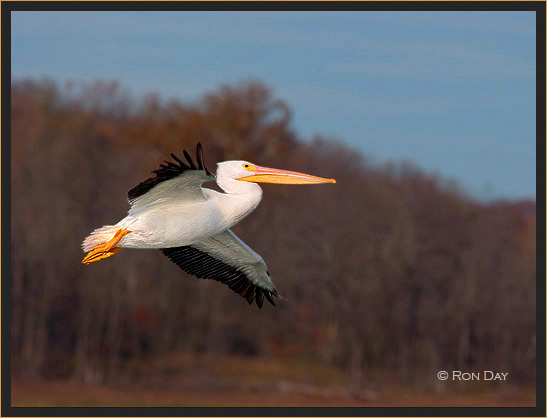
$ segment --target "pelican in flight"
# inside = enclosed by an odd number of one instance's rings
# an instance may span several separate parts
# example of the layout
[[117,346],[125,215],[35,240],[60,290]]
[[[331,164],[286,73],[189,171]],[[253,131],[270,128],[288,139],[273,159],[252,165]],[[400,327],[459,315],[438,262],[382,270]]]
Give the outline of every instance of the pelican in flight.
[[[217,164],[217,172],[214,176],[205,168],[202,147],[197,144],[197,167],[188,153],[184,150],[185,163],[172,153],[173,161],[166,161],[152,173],[156,175],[143,181],[128,192],[130,207],[127,216],[114,225],[109,225],[96,229],[83,241],[82,248],[87,254],[82,262],[88,264],[112,256],[123,248],[160,249],[168,258],[189,274],[197,277],[217,280],[227,285],[251,304],[255,301],[261,309],[265,298],[275,306],[272,296],[279,296],[264,260],[230,230],[257,207],[262,197],[262,189],[257,183],[304,184],[336,183],[335,179],[327,179],[297,172],[262,167],[246,161],[226,161]],[[203,182],[215,181],[225,193],[202,187]]]

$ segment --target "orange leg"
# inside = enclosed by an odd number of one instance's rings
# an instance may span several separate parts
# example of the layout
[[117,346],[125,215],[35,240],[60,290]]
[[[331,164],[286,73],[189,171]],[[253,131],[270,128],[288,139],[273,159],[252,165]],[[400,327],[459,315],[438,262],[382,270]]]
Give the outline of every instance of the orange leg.
[[110,240],[105,243],[98,245],[91,250],[85,257],[82,261],[82,263],[87,264],[109,257],[113,255],[123,248],[114,246],[126,235],[132,231],[124,229],[119,229],[116,233]]

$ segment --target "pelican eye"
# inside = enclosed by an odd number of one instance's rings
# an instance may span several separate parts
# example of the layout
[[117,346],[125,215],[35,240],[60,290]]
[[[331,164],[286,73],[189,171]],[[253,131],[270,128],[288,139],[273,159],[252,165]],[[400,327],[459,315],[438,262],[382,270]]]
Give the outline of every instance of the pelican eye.
[[243,166],[247,171],[255,171],[255,166],[251,164],[248,163],[244,163]]

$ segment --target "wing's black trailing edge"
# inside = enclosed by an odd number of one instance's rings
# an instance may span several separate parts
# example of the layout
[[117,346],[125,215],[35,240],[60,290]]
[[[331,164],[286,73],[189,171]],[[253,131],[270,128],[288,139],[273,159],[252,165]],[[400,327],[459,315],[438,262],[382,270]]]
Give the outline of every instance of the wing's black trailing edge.
[[164,161],[157,170],[151,171],[157,176],[146,179],[142,182],[128,191],[128,199],[131,200],[135,199],[145,194],[154,187],[160,183],[174,178],[189,170],[203,170],[207,175],[211,175],[204,164],[202,145],[199,142],[196,147],[197,167],[186,150],[182,151],[188,163],[187,164],[182,161],[175,155],[171,153],[171,157],[177,162]]
[[244,272],[217,259],[206,253],[191,246],[180,246],[182,247],[167,248],[160,251],[176,264],[184,271],[199,278],[216,280],[225,284],[231,289],[246,299],[249,304],[252,304],[254,300],[260,309],[261,308],[265,297],[272,305],[276,306],[272,297],[273,296],[279,297],[276,290],[271,291],[260,287],[252,283],[246,276]]

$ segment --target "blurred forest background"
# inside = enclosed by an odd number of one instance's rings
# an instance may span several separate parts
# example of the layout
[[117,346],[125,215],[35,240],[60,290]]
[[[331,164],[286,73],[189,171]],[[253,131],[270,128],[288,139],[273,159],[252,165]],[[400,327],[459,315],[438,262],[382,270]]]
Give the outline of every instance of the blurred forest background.
[[[291,127],[291,108],[259,81],[221,87],[194,103],[163,101],[152,95],[137,100],[115,82],[58,85],[48,80],[20,80],[12,83],[11,171],[12,405],[63,404],[233,405],[438,404],[449,393],[457,404],[535,403],[536,211],[535,200],[483,203],[468,197],[454,182],[430,175],[408,162],[377,164],[336,140],[319,136],[305,141]],[[265,259],[279,291],[288,301],[258,310],[220,283],[189,277],[158,251],[126,250],[103,262],[82,266],[81,240],[94,228],[120,220],[128,210],[126,191],[150,175],[171,152],[181,155],[184,147],[193,153],[197,142],[203,143],[206,166],[213,172],[217,161],[236,159],[338,179],[335,186],[300,187],[265,185],[262,205],[233,231]],[[509,372],[509,382],[440,382],[435,375],[440,370]],[[81,388],[81,396],[68,388]]]

